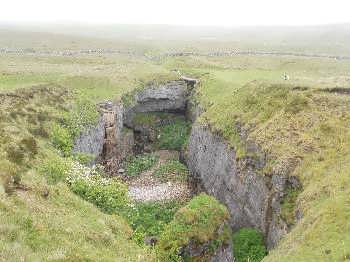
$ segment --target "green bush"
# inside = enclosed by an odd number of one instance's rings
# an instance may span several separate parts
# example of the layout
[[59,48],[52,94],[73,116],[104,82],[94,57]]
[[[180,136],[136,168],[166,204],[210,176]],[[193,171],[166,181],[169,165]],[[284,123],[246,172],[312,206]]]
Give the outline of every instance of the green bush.
[[162,126],[159,130],[159,138],[157,143],[157,147],[160,149],[177,150],[181,150],[186,143],[187,142],[190,130],[190,126],[185,120],[181,119],[177,119],[174,123]]
[[144,240],[145,236],[154,236],[156,237],[160,235],[166,225],[171,222],[176,212],[183,204],[182,202],[169,202],[167,203],[137,203],[124,214],[125,217],[130,224],[134,231],[134,238],[139,245],[144,245]]
[[164,164],[157,168],[153,174],[154,175],[159,178],[163,181],[167,181],[171,180],[176,181],[185,181],[188,177],[188,171],[187,167],[183,164],[176,160],[169,160]]
[[284,197],[281,204],[281,216],[288,225],[293,225],[295,222],[295,212],[296,202],[299,195],[301,191],[301,189],[288,188],[288,189],[285,196]]
[[66,157],[70,154],[73,147],[73,141],[69,129],[66,128],[58,124],[54,124],[52,128],[51,137],[52,142],[55,147],[61,151]]
[[146,154],[138,156],[132,158],[127,161],[126,166],[126,174],[131,177],[139,175],[140,173],[149,169],[155,164],[158,160],[157,156],[153,154]]
[[76,103],[71,111],[66,113],[63,117],[61,124],[56,124],[52,127],[51,134],[51,139],[55,147],[63,152],[64,156],[69,156],[74,145],[74,139],[85,129],[90,126],[95,125],[98,119],[99,114],[97,110],[96,106],[93,102],[88,99],[84,98],[80,98]]
[[34,137],[29,137],[22,139],[20,143],[24,148],[27,152],[29,152],[32,157],[36,155],[38,152],[38,146],[37,142]]
[[244,228],[239,231],[233,235],[233,250],[236,262],[256,262],[260,261],[267,255],[267,251],[265,245],[264,247],[264,242],[262,234],[254,229]]
[[115,178],[109,178],[105,177],[99,167],[95,167],[91,168],[84,166],[77,162],[74,162],[67,173],[67,181],[72,191],[84,199],[94,204],[104,212],[110,214],[116,213],[125,209],[129,203],[127,186],[117,179]]
[[23,164],[23,163],[25,159],[25,151],[23,148],[16,144],[13,143],[9,145],[6,150],[7,155],[7,159],[16,164],[19,165]]
[[66,174],[69,168],[70,168],[71,162],[66,158],[61,157],[57,155],[52,155],[54,156],[50,156],[46,157],[40,165],[38,169],[41,174],[45,176],[49,184],[54,184],[65,179],[66,178]]
[[78,100],[75,104],[73,110],[72,110],[64,116],[64,124],[73,138],[77,137],[85,128],[95,125],[98,119],[99,114],[95,103],[88,99],[83,97]]
[[[193,198],[186,206],[185,206],[177,211],[173,220],[166,226],[164,231],[161,235],[157,247],[157,254],[160,261],[182,261],[180,256],[187,258],[188,254],[181,254],[179,253],[182,247],[186,246],[191,241],[199,245],[204,244],[215,245],[216,247],[222,244],[229,244],[231,233],[229,226],[225,226],[223,230],[219,232],[219,229],[229,217],[227,209],[214,198],[203,193]],[[212,252],[215,247],[212,249],[208,248],[208,252]],[[211,255],[208,253],[204,254],[204,256]]]

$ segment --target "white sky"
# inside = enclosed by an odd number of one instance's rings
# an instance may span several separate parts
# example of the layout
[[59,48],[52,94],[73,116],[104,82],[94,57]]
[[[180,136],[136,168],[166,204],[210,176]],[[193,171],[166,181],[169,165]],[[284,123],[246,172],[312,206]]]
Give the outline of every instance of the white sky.
[[302,25],[350,22],[350,0],[210,0],[93,0],[0,0],[0,21],[20,22],[27,21],[36,22],[40,21],[47,22],[57,22],[108,23],[143,24],[165,24],[188,25],[225,25],[229,26],[242,25]]

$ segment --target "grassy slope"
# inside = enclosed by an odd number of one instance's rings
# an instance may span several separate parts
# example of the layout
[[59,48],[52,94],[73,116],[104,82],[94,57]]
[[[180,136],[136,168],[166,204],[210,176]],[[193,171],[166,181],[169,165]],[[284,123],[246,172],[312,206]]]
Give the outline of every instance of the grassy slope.
[[[268,58],[240,57],[242,58],[181,58],[166,62],[169,68],[176,67],[195,76],[202,76],[202,83],[198,91],[199,99],[207,109],[201,120],[210,125],[212,129],[222,134],[242,155],[246,154],[244,143],[240,140],[234,125],[239,122],[248,132],[248,139],[257,142],[270,157],[267,167],[262,172],[263,176],[273,173],[289,174],[300,178],[304,189],[297,198],[297,206],[304,216],[281,243],[264,261],[347,261],[350,256],[350,217],[349,192],[350,178],[348,174],[350,151],[350,128],[349,123],[350,97],[346,95],[328,93],[319,90],[326,88],[349,86],[349,63],[326,60],[285,58],[272,59]],[[283,72],[287,72],[292,77],[288,82],[282,80]],[[304,86],[308,89],[298,88]]]
[[[0,261],[18,261],[22,260],[31,261],[45,261],[49,260],[68,261],[151,261],[152,257],[130,240],[132,231],[126,223],[118,217],[103,214],[95,207],[76,196],[63,184],[48,187],[44,179],[33,172],[28,172],[23,180],[24,184],[32,189],[28,191],[20,191],[14,196],[1,196],[0,207],[1,232],[0,243]],[[41,197],[41,193],[50,190],[50,194],[48,198]]]
[[[130,240],[132,232],[124,220],[118,217],[104,214],[92,205],[84,201],[71,192],[64,183],[49,184],[44,176],[39,173],[37,168],[49,155],[56,154],[47,140],[47,133],[51,124],[56,121],[62,109],[60,105],[68,101],[70,96],[63,88],[47,84],[40,87],[19,90],[10,94],[12,96],[1,95],[0,114],[0,203],[0,261],[46,261],[50,260],[59,261],[144,261],[152,261],[153,257]],[[21,181],[13,186],[10,179],[12,174],[16,178],[20,175]],[[34,141],[31,145],[24,141]]]
[[[130,227],[121,218],[104,214],[88,203],[73,194],[64,183],[49,185],[46,180],[36,169],[45,158],[53,153],[46,136],[51,124],[57,121],[63,106],[70,102],[73,94],[87,96],[94,100],[113,99],[145,82],[155,79],[170,79],[174,76],[159,66],[147,64],[142,58],[120,55],[106,57],[98,56],[66,57],[2,55],[0,61],[0,96],[1,101],[0,128],[0,222],[0,260],[9,261],[32,260],[96,261],[154,261],[153,255],[137,246],[130,238],[132,234]],[[21,185],[25,190],[18,189],[10,196],[5,193],[7,181],[10,173],[21,174]],[[26,148],[21,145],[22,139],[34,137],[38,145],[38,152],[33,155],[27,152]],[[35,90],[40,90],[40,86],[45,89],[39,96]],[[6,96],[10,92],[16,96]],[[41,114],[45,119],[38,118]],[[20,155],[24,150],[24,156]]]

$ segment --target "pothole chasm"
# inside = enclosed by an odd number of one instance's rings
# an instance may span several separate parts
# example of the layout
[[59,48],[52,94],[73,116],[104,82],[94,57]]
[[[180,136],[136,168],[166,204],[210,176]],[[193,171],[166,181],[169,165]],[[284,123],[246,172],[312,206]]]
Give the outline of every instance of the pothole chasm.
[[[230,160],[234,158],[222,138],[199,125],[192,126],[196,118],[201,113],[200,107],[192,105],[191,94],[192,87],[183,81],[173,81],[159,87],[148,87],[132,95],[132,101],[107,102],[100,105],[102,112],[102,118],[100,122],[104,124],[104,137],[100,157],[109,176],[121,178],[129,187],[129,195],[137,212],[126,214],[130,223],[134,230],[134,237],[139,244],[156,245],[158,238],[165,226],[172,221],[176,212],[187,203],[194,196],[203,190],[216,198],[228,208],[231,218],[227,218],[230,226],[236,231],[244,227],[266,228],[263,223],[265,208],[259,205],[268,193],[263,186],[263,181],[259,178],[254,182],[263,195],[260,202],[255,193],[245,186],[245,181],[241,182],[237,181],[237,185],[230,185],[224,180],[235,178],[236,174],[231,173],[235,170],[234,163]],[[207,252],[211,242],[205,243],[199,247],[190,242],[180,250],[188,255]],[[232,261],[223,259],[232,257],[232,249],[231,242],[219,247],[221,251],[215,261]],[[237,201],[242,198],[239,194],[243,194],[246,199],[243,204]],[[236,192],[231,190],[231,186],[243,188]],[[245,209],[241,211],[239,204],[245,205]],[[245,214],[247,207],[253,211]],[[187,139],[191,130],[191,139]],[[254,214],[256,208],[259,213]],[[250,201],[258,201],[256,204]]]
[[187,120],[183,114],[179,113],[157,112],[148,112],[146,113],[136,113],[129,125],[123,127],[123,132],[128,139],[133,141],[124,144],[133,144],[132,149],[128,149],[129,155],[125,156],[124,160],[117,166],[110,165],[107,160],[107,166],[112,166],[113,168],[109,170],[109,174],[120,176],[128,185],[131,199],[142,202],[155,202],[184,201],[189,198],[194,194],[188,170],[183,158],[185,148],[188,138],[191,124]]

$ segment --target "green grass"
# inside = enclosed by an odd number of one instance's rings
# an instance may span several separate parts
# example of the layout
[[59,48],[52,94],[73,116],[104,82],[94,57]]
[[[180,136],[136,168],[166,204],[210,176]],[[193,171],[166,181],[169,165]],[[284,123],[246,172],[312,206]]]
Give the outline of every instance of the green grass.
[[160,166],[154,171],[153,175],[158,178],[162,181],[166,182],[167,181],[179,181],[183,182],[187,180],[189,175],[189,172],[186,166],[180,162],[176,160],[170,160]]
[[138,155],[140,156],[133,157],[127,161],[125,165],[126,171],[126,175],[132,177],[134,177],[138,175],[144,171],[148,170],[155,165],[158,160],[157,156],[151,153],[150,154]]
[[282,201],[281,206],[281,216],[284,221],[289,225],[294,225],[296,220],[295,216],[296,206],[296,202],[301,190],[300,189],[288,188],[287,192]]
[[[202,193],[191,200],[188,204],[177,211],[174,218],[166,227],[164,231],[161,235],[157,247],[158,258],[162,261],[182,261],[181,258],[202,260],[216,250],[215,248],[230,241],[230,230],[228,227],[221,231],[219,229],[229,217],[227,209],[216,200],[206,194]],[[180,249],[190,243],[190,239],[195,245],[210,244],[208,249],[201,257],[193,258],[195,257],[189,258],[187,254],[181,254]]]
[[74,194],[64,181],[68,163],[52,148],[47,136],[33,136],[31,131],[39,128],[46,130],[60,119],[64,110],[59,106],[70,99],[65,90],[56,86],[42,86],[34,88],[15,91],[3,99],[1,104],[0,139],[0,222],[0,260],[9,261],[34,260],[95,261],[99,260],[110,261],[154,261],[153,255],[138,247],[131,239],[133,232],[125,220],[118,216],[104,214],[96,207]]
[[157,135],[157,138],[153,145],[154,149],[176,150],[180,151],[185,145],[186,145],[190,131],[191,126],[186,120],[184,116],[179,114],[159,112],[153,112],[149,113],[138,113],[134,115],[133,122],[134,126],[141,125],[155,131]]
[[55,79],[57,79],[57,75],[49,73],[45,74],[37,74],[33,73],[31,74],[27,73],[23,74],[19,73],[2,73],[4,74],[0,74],[0,90],[9,91],[21,88],[29,88],[33,86],[33,85],[44,84],[54,80]]
[[[147,260],[151,261],[152,256],[149,256],[128,239],[132,236],[132,231],[121,217],[105,215],[96,208],[76,196],[63,184],[59,184],[53,187],[46,186],[46,182],[38,175],[32,173],[26,175],[22,182],[31,187],[31,191],[20,192],[10,197],[2,197],[0,201],[0,218],[1,222],[0,248],[1,260],[7,261],[32,260],[39,259],[43,261],[53,258],[69,261],[85,260],[128,261],[132,260],[136,261]],[[41,196],[46,192],[50,192],[48,197]]]
[[175,150],[176,150],[180,151],[187,142],[190,130],[190,124],[185,121],[186,120],[180,119],[176,119],[173,123],[167,124],[160,127],[158,133],[158,139],[155,146],[160,149]]
[[241,229],[233,235],[233,252],[235,257],[235,261],[240,262],[259,262],[267,255],[267,251],[264,245],[264,241],[263,236],[261,233],[254,229],[246,228]]
[[144,246],[145,237],[153,237],[158,238],[163,231],[167,224],[171,222],[174,216],[178,209],[182,207],[184,203],[180,201],[179,202],[173,201],[163,203],[159,202],[155,203],[134,203],[132,207],[128,209],[124,215],[134,231],[133,237],[139,245]]
[[136,113],[134,117],[133,118],[133,124],[136,125],[142,125],[155,128],[161,126],[163,122],[167,122],[171,121],[175,118],[177,119],[182,117],[177,115],[176,114],[163,112],[148,112],[146,113]]

